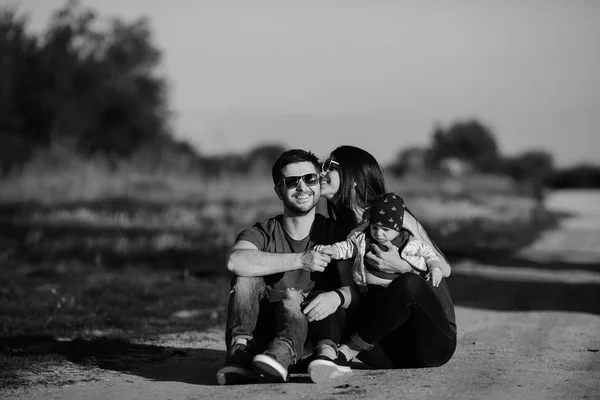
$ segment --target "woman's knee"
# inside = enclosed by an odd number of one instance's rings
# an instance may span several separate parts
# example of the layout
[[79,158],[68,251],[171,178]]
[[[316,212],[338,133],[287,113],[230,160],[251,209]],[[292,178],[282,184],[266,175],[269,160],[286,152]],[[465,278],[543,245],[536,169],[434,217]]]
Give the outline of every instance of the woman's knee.
[[422,351],[425,353],[421,355],[423,363],[423,367],[438,367],[443,365],[450,361],[454,354],[456,349],[456,337],[451,339],[445,340],[438,344],[438,346],[433,345],[426,346],[426,350]]
[[427,285],[426,281],[418,275],[413,273],[406,273],[401,275],[396,278],[389,284],[388,289],[396,292],[403,293],[409,295],[417,293],[423,289],[424,285]]

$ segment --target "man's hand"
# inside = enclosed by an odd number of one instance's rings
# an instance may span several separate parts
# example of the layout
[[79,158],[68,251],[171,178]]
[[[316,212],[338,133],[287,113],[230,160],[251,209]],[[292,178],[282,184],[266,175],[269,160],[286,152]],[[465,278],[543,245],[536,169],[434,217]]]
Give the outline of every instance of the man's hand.
[[325,268],[331,261],[331,257],[313,250],[308,250],[300,254],[300,257],[303,270],[311,272],[323,272]]
[[341,304],[340,305],[341,300],[337,293],[333,292],[326,292],[318,295],[304,308],[303,313],[306,315],[309,322],[318,321],[323,319],[335,312]]
[[382,250],[375,244],[371,245],[375,254],[369,252],[364,256],[369,260],[369,264],[382,272],[395,274],[400,273],[406,273],[412,270],[411,266],[406,261],[402,260],[397,248],[389,241],[384,243],[387,248],[386,252]]

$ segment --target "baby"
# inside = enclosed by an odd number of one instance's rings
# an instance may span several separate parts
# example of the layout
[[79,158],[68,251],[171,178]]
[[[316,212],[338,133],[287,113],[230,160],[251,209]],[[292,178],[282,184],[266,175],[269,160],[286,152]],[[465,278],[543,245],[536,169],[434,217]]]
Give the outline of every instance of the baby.
[[388,250],[386,243],[391,242],[392,246],[400,252],[400,256],[412,267],[414,272],[427,279],[431,278],[434,286],[438,285],[442,278],[441,261],[431,246],[425,243],[414,235],[411,226],[404,222],[405,204],[402,198],[393,193],[386,193],[377,200],[370,209],[370,214],[368,220],[350,232],[345,241],[326,246],[320,245],[315,247],[316,252],[327,249],[333,259],[346,259],[355,257],[352,272],[353,279],[360,287],[365,288],[367,284],[386,286],[401,273],[388,273],[382,272],[370,265],[365,255],[369,252],[373,252],[371,244],[379,246],[384,251]]

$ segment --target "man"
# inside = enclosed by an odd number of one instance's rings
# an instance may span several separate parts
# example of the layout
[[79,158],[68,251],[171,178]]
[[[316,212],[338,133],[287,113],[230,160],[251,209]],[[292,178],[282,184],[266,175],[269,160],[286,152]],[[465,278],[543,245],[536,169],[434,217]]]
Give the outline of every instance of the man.
[[350,305],[352,281],[349,264],[326,268],[331,260],[330,256],[311,250],[315,245],[332,243],[345,237],[345,233],[336,228],[335,221],[314,212],[320,196],[320,163],[314,154],[301,150],[290,150],[283,153],[271,169],[275,192],[283,205],[283,214],[258,223],[240,233],[226,257],[227,268],[234,274],[228,308],[226,332],[227,355],[224,366],[217,373],[218,383],[225,384],[244,382],[257,377],[258,372],[275,381],[288,381],[288,368],[302,357],[310,320],[312,337],[317,341],[316,353],[320,359],[333,360],[337,357],[337,346],[341,328],[338,318],[343,322],[343,309]]

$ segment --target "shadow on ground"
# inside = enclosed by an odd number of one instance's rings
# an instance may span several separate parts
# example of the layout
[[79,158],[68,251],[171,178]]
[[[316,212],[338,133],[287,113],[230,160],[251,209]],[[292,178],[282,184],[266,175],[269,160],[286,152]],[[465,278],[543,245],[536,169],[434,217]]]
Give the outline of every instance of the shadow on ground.
[[[584,262],[561,260],[538,261],[515,255],[505,256],[507,255],[482,255],[473,259],[479,263],[496,266],[509,269],[510,268],[520,268],[524,267],[531,268],[535,268],[545,270],[579,270],[600,272],[600,264],[593,262]],[[461,257],[448,257],[451,263],[458,262],[469,258]]]
[[117,338],[77,339],[69,341],[60,341],[51,336],[17,336],[2,338],[2,347],[0,347],[0,355],[18,356],[37,355],[60,355],[70,362],[84,366],[94,366],[102,369],[116,371],[128,374],[140,376],[155,381],[168,381],[207,385],[216,385],[216,371],[222,366],[225,354],[223,350],[190,348],[178,348],[145,344],[135,344],[126,339]]
[[542,280],[536,282],[535,271],[545,272],[558,270],[567,271],[572,270],[575,275],[577,270],[590,271],[599,271],[598,265],[590,263],[534,262],[515,257],[507,257],[501,259],[482,261],[483,264],[506,268],[510,275],[510,267],[526,267],[532,270],[532,275],[528,280],[506,279],[497,276],[489,277],[482,275],[473,276],[457,274],[451,276],[447,282],[455,305],[487,309],[507,311],[559,311],[587,313],[600,315],[600,285],[597,281],[590,283],[572,283]]
[[[199,385],[217,385],[216,372],[222,367],[225,356],[225,350],[194,348],[184,348],[131,343],[128,339],[117,338],[77,339],[69,341],[60,341],[51,336],[24,336],[4,337],[0,349],[0,356],[58,355],[75,364],[99,368],[142,377],[154,381],[182,382]],[[296,383],[312,383],[306,372],[309,359],[305,359],[290,369],[290,381]],[[15,376],[19,375],[18,366],[10,372]],[[270,383],[262,377],[261,380],[253,383]]]

